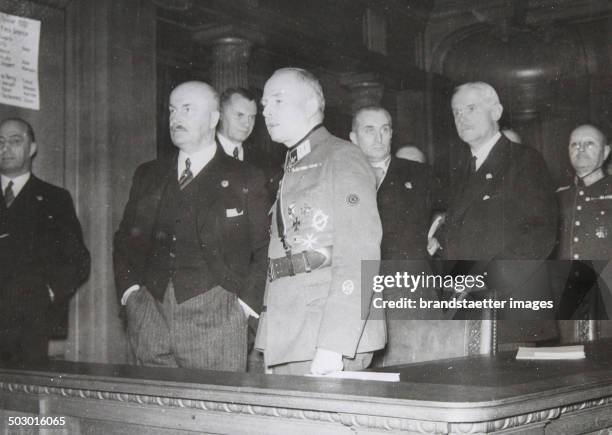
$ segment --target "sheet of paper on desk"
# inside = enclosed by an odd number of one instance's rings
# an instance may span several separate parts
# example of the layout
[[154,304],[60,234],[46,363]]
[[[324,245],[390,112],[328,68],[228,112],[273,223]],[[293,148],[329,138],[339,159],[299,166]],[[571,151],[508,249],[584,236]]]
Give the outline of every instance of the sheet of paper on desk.
[[516,357],[516,359],[548,360],[575,359],[585,359],[584,345],[574,345],[572,346],[544,347],[519,347]]
[[336,371],[338,372],[333,372],[326,375],[320,375],[308,374],[305,376],[328,378],[346,379],[369,380],[381,381],[390,382],[400,382],[400,373],[375,372],[355,371]]

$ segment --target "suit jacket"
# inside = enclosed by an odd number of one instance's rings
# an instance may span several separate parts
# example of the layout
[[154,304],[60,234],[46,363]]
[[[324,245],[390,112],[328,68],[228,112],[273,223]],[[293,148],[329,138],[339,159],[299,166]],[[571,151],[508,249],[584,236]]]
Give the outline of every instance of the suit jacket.
[[[272,202],[275,200],[278,189],[278,187],[283,175],[283,166],[277,162],[275,158],[257,147],[252,141],[250,137],[242,144],[243,150],[243,161],[259,169],[263,172],[270,201]],[[217,137],[218,147],[222,148]]]
[[[537,151],[527,146],[511,142],[502,135],[476,173],[470,176],[467,162],[463,169],[465,176],[453,192],[447,213],[443,251],[446,259],[457,260],[478,260],[470,270],[472,274],[487,272],[487,287],[496,289],[501,300],[512,296],[515,300],[550,300],[551,296],[546,263],[542,261],[520,261],[525,260],[547,260],[555,245],[558,211],[554,194],[554,188],[545,163]],[[547,319],[554,318],[554,313],[542,311],[531,313],[527,310],[503,310],[498,313],[498,318],[518,320],[525,323],[508,325],[502,329],[500,341],[520,341],[535,335],[546,338],[546,334],[554,335],[556,331],[532,333],[533,327],[540,328],[538,323],[527,326],[529,320]]]
[[456,187],[449,202],[445,230],[444,254],[447,259],[478,260],[532,260],[547,259],[555,245],[558,214],[553,185],[545,163],[539,153],[532,148],[511,142],[502,135],[478,171],[470,177],[468,164],[464,168],[465,177]]
[[330,265],[304,273],[279,278],[267,283],[265,301],[267,310],[258,330],[256,347],[264,351],[267,365],[275,365],[287,362],[312,360],[318,347],[353,357],[356,352],[366,352],[383,348],[386,340],[385,320],[373,320],[369,305],[372,287],[366,283],[363,293],[361,287],[362,279],[371,282],[366,272],[362,277],[361,259],[378,260],[380,256],[381,225],[376,205],[375,179],[371,168],[359,148],[330,134],[323,126],[314,130],[301,145],[310,145],[310,152],[286,168],[273,214],[269,255],[272,260],[286,256],[276,219],[281,217],[285,223],[286,241],[293,253],[312,250],[325,252]]
[[65,316],[68,299],[89,276],[90,266],[90,255],[84,244],[81,229],[70,194],[66,190],[47,183],[31,175],[10,208],[6,208],[4,198],[0,196],[0,305],[1,309],[0,322],[7,329],[37,328],[51,335],[54,328],[65,327]]
[[377,203],[382,225],[383,233],[381,245],[381,260],[415,260],[428,258],[427,247],[427,235],[434,206],[434,195],[436,191],[436,185],[431,170],[427,165],[403,159],[392,157],[384,179],[377,191]]
[[[215,283],[234,293],[255,310],[261,309],[266,271],[268,236],[267,227],[269,220],[267,214],[269,207],[263,177],[258,170],[227,155],[218,147],[214,157],[191,183],[203,177],[200,194],[193,210],[198,225],[197,236],[201,248],[200,253],[213,277],[206,281]],[[160,159],[143,164],[135,172],[128,202],[118,230],[115,235],[113,256],[116,285],[119,299],[131,285],[141,284],[155,271],[150,262],[155,242],[154,230],[163,193],[169,182],[175,182],[177,175],[177,156],[170,160]],[[189,297],[196,296],[210,289],[203,287]],[[155,295],[160,300],[164,295]],[[179,294],[181,289],[174,289]]]

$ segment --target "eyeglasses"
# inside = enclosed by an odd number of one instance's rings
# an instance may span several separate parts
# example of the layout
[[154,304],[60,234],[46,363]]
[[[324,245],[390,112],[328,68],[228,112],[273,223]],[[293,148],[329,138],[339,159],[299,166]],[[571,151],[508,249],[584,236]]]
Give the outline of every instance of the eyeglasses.
[[13,135],[7,138],[5,137],[0,137],[0,149],[5,147],[16,148],[20,146],[24,143],[25,138],[25,134],[21,134],[23,135]]

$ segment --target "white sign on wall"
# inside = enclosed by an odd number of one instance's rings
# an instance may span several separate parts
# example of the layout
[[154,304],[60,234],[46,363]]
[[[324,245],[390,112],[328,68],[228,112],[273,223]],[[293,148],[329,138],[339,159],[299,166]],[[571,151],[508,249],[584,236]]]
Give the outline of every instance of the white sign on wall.
[[0,11],[0,103],[37,110],[40,108],[38,73],[38,60],[40,29],[40,21],[2,13]]

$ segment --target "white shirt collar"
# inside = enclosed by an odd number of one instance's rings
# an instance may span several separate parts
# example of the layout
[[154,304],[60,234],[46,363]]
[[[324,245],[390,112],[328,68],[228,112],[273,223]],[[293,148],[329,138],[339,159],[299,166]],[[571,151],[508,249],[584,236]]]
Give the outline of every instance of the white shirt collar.
[[5,190],[9,182],[13,181],[12,189],[15,197],[18,195],[31,176],[30,172],[25,173],[14,178],[11,178],[4,175],[0,175],[0,177],[2,192]]
[[230,140],[220,133],[216,133],[219,139],[219,142],[227,155],[233,157],[233,152],[236,147],[239,151],[238,157],[240,161],[244,161],[244,151],[242,143],[235,142]]
[[498,132],[484,144],[483,144],[476,153],[472,152],[472,156],[476,157],[476,170],[478,170],[487,158],[491,151],[494,146],[501,137],[501,133]]
[[185,162],[188,157],[191,164],[190,169],[194,177],[198,175],[205,166],[211,161],[215,154],[217,148],[214,144],[192,154],[188,154],[182,151],[179,152],[177,170],[177,178],[179,180],[185,168]]
[[391,160],[391,156],[389,156],[384,160],[372,163],[371,164],[372,167],[378,168],[382,169],[385,174],[386,174],[387,171]]

